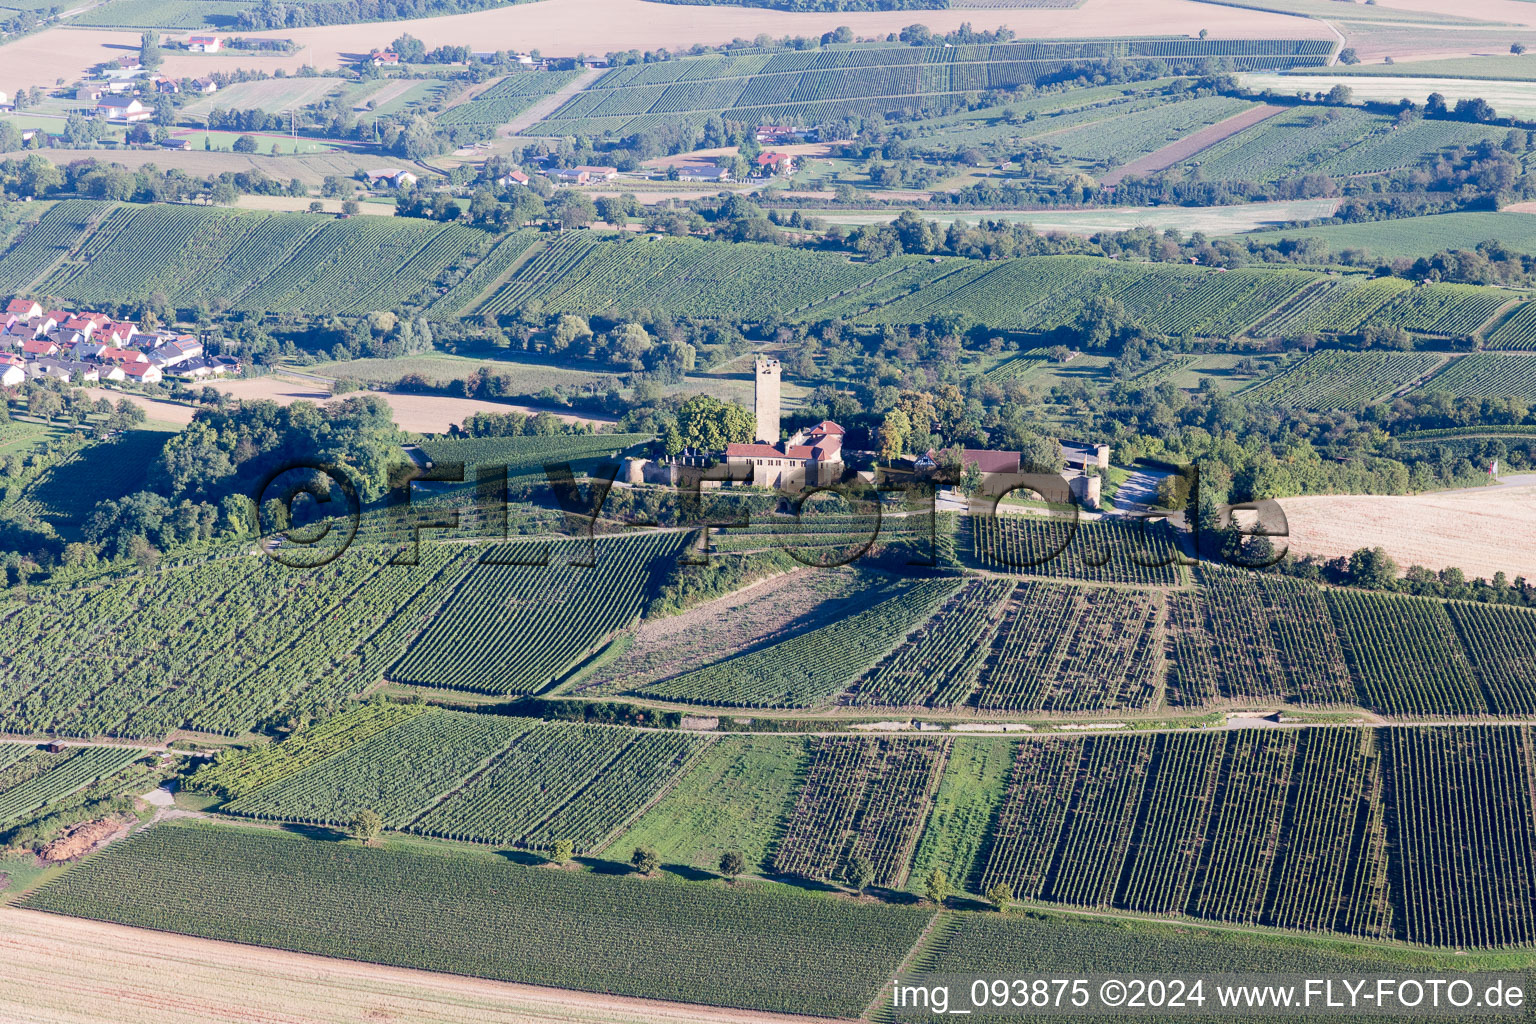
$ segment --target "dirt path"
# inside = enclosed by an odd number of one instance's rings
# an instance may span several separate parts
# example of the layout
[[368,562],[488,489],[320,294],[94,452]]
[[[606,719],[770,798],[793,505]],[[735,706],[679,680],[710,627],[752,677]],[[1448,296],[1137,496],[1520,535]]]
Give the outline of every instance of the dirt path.
[[1219,122],[1109,172],[1101,180],[1104,185],[1116,185],[1127,176],[1149,174],[1169,168],[1252,126],[1289,108],[1264,104]]
[[516,135],[551,114],[577,93],[581,91],[605,73],[605,69],[586,69],[578,77],[554,93],[544,97],[523,112],[517,115],[500,130],[500,134],[504,136]]
[[694,1006],[511,984],[381,966],[176,935],[7,907],[0,910],[0,1020],[82,1024],[373,1024],[384,1021],[478,1024],[809,1024],[811,1018]]

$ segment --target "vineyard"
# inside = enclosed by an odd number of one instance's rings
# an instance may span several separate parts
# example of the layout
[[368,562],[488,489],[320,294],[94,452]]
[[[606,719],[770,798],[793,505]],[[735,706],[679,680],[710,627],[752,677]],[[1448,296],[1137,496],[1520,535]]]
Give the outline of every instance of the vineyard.
[[527,541],[485,549],[445,606],[386,675],[395,682],[499,694],[532,693],[544,689],[605,638],[634,621],[682,541],[678,534],[649,533],[638,537],[581,541]]
[[389,827],[400,828],[410,824],[443,796],[477,773],[532,726],[527,720],[488,715],[440,712],[416,716],[360,742],[319,763],[233,801],[224,808],[228,813],[254,818],[346,827],[361,809],[375,810]]
[[509,121],[544,96],[555,93],[579,75],[576,71],[515,72],[468,101],[444,110],[434,118],[439,125],[466,126],[488,130]]
[[811,756],[800,792],[773,857],[774,871],[816,879],[841,879],[852,857],[863,857],[873,866],[875,884],[896,888],[902,884],[948,753],[948,741],[849,737],[819,737],[812,740]]
[[1321,409],[1345,409],[1373,403],[1391,396],[1428,376],[1445,360],[1444,356],[1428,353],[1350,352],[1331,350],[1313,355],[1243,392],[1244,397],[1255,401]]
[[843,701],[850,704],[896,706],[949,706],[962,702],[972,689],[992,636],[996,633],[1005,601],[1016,585],[1009,581],[979,580],[967,582],[931,617],[857,683]]
[[997,631],[970,702],[982,710],[1061,713],[1143,709],[1155,703],[1162,675],[1159,601],[1153,594],[1128,590],[1025,583],[1019,585],[1010,604],[1007,623]]
[[1049,519],[1025,515],[968,516],[972,558],[982,567],[1000,572],[1102,583],[1177,586],[1181,581],[1178,557],[1171,534],[1162,523],[1130,525],[1112,520]]
[[479,257],[487,236],[467,227],[410,218],[365,217],[342,220],[287,213],[259,213],[180,205],[123,205],[70,201],[56,205],[0,257],[0,281],[14,280],[16,291],[62,258],[35,286],[37,292],[96,307],[160,291],[173,304],[189,307],[220,299],[231,308],[267,312],[355,313],[393,308],[427,290],[453,266],[471,262]]
[[162,825],[109,848],[25,898],[34,909],[234,942],[533,985],[828,1017],[856,1017],[873,998],[931,919],[931,912],[900,907],[850,905],[783,890],[658,883],[512,864],[496,857],[387,850],[303,839],[266,830]]
[[883,658],[949,598],[961,584],[953,577],[902,582],[872,596],[871,606],[818,628],[639,689],[636,693],[648,697],[690,703],[750,707],[811,707],[824,703]]
[[683,734],[641,733],[611,727],[540,724],[521,736],[482,773],[410,825],[412,831],[444,838],[549,849],[558,839],[570,839],[579,853],[592,850],[638,812],[682,772],[706,743]]
[[1157,61],[1173,68],[1197,69],[1205,60],[1220,59],[1239,70],[1278,69],[1325,63],[1327,48],[1320,40],[1128,40],[1050,41],[973,46],[858,48],[700,57],[615,68],[564,104],[540,124],[540,132],[557,135],[629,135],[664,123],[701,122],[709,116],[751,123],[815,123],[853,115],[920,109],[957,95],[1032,85],[1064,70],[1073,62],[1111,59],[1131,63]]
[[1421,385],[1419,391],[1426,393],[1445,393],[1456,397],[1497,399],[1510,398],[1526,403],[1536,402],[1536,355],[1518,355],[1487,353],[1478,353],[1456,359]]
[[327,566],[306,570],[283,569],[264,557],[226,557],[80,587],[39,588],[31,601],[8,618],[0,649],[0,729],[12,732],[91,736],[159,737],[180,727],[235,736],[272,717],[341,701],[377,682],[384,669],[450,594],[454,583],[474,566],[474,554],[424,544],[420,566],[390,566],[391,550],[360,545]]
[[1106,907],[1240,923],[1373,936],[1393,935],[1380,759],[1371,732],[1346,728],[1282,733],[1247,730],[1221,735],[1195,733],[1025,741],[1019,745],[978,885],[1007,882],[1025,897],[1081,906]]
[[59,754],[41,753],[32,744],[0,744],[0,826],[13,823],[62,797],[67,796],[97,780],[111,776],[144,755],[146,751],[119,747],[72,747]]
[[1170,663],[1168,687],[1170,704],[1197,706],[1222,700],[1283,701],[1322,706],[1354,704],[1357,699],[1345,655],[1331,626],[1322,591],[1312,585],[1272,575],[1203,569],[1198,576],[1203,584],[1196,592],[1170,594],[1168,620]]
[[425,706],[369,703],[347,711],[278,743],[226,756],[197,772],[185,785],[191,790],[215,794],[233,800],[285,780],[369,738],[421,713]]

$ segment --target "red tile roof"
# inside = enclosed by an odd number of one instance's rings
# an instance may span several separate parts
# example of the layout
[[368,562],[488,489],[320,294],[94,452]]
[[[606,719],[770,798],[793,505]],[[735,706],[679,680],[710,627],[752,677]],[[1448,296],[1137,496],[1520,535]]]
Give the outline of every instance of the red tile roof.
[[983,473],[1019,473],[1023,454],[1017,452],[963,449],[961,454],[962,466],[975,463]]

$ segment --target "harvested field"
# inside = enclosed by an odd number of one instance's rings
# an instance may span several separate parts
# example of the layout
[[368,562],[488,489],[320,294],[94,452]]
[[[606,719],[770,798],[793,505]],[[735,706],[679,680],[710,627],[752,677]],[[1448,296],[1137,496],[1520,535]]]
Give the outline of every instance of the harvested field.
[[1439,93],[1452,103],[1465,99],[1481,98],[1491,104],[1499,115],[1521,118],[1536,116],[1536,83],[1519,81],[1495,81],[1476,79],[1399,77],[1326,74],[1284,75],[1264,73],[1242,73],[1237,76],[1244,87],[1260,90],[1269,89],[1280,95],[1327,90],[1340,83],[1350,89],[1355,102],[1366,100],[1392,102],[1405,98],[1422,104],[1431,93]]
[[[392,407],[396,424],[405,430],[420,433],[441,433],[473,413],[533,413],[541,410],[526,406],[434,395],[412,395],[373,392]],[[239,399],[270,400],[285,405],[301,400],[324,403],[335,399],[316,382],[276,376],[213,382],[210,386]],[[565,422],[600,423],[613,422],[613,418],[593,415],[575,415],[555,412]]]
[[[1114,35],[1195,35],[1206,29],[1213,38],[1333,38],[1322,24],[1303,18],[1183,0],[1087,0],[1078,8],[797,13],[745,7],[706,7],[627,0],[544,0],[481,12],[424,19],[279,30],[263,35],[294,40],[302,49],[287,56],[167,54],[163,70],[174,77],[202,75],[214,70],[241,68],[296,71],[305,64],[328,71],[407,32],[423,40],[428,48],[471,41],[485,49],[541,49],[548,53],[595,53],[629,49],[682,48],[695,43],[718,44],[759,35],[818,35],[845,24],[861,37],[883,36],[918,22],[937,32],[953,31],[966,21],[985,28],[1010,27],[1022,38],[1101,38],[1112,25]],[[135,32],[53,28],[0,48],[0,60],[8,69],[7,89],[20,85],[52,86],[59,76],[71,81],[95,64],[138,48]]]
[[1501,571],[1511,576],[1536,577],[1536,532],[1531,529],[1531,502],[1536,499],[1536,487],[1527,476],[1516,486],[1413,496],[1321,496],[1283,499],[1280,503],[1288,520],[1291,551],[1328,557],[1346,556],[1362,547],[1384,547],[1403,569],[1416,563],[1434,570],[1456,566],[1472,577],[1489,578]]
[[143,396],[99,387],[85,389],[85,393],[93,400],[104,398],[114,403],[124,399],[144,409],[150,420],[184,427],[191,422],[194,410],[191,406],[148,398]]
[[1101,178],[1103,184],[1114,185],[1128,176],[1139,176],[1154,173],[1176,165],[1209,147],[1287,109],[1283,107],[1265,104],[1258,106],[1196,132],[1184,138],[1113,170]]
[[0,1020],[48,1021],[52,1024],[199,1024],[259,1021],[317,1024],[376,1024],[381,1021],[492,1024],[793,1024],[806,1018],[674,1004],[512,984],[382,966],[214,941],[8,908],[0,909],[0,954],[8,968],[0,974]]

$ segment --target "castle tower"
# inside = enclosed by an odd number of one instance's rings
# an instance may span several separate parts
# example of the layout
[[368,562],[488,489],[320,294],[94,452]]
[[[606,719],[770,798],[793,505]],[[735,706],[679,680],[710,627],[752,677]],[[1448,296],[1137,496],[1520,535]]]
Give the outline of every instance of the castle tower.
[[781,385],[781,368],[778,359],[760,356],[756,360],[754,407],[756,418],[756,441],[773,445],[780,441]]

